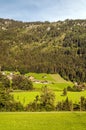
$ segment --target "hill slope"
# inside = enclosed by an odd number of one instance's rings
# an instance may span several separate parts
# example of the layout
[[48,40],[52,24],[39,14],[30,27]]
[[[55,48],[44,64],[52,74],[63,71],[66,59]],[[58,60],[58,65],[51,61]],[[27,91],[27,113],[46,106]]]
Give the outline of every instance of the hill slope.
[[69,81],[64,80],[59,74],[54,74],[40,73],[28,73],[24,75],[27,76],[33,83],[34,88],[38,90],[36,91],[40,91],[40,89],[44,86],[46,86],[50,88],[55,91],[59,91],[60,89],[60,91],[69,86],[73,86],[73,83]]
[[65,80],[58,74],[54,74],[40,73],[29,73],[25,74],[26,76],[31,77],[32,77],[32,81],[36,79],[36,80],[41,81],[46,81],[60,83],[67,83],[69,82]]
[[2,70],[17,70],[21,72],[22,73],[30,72],[45,73],[58,73],[63,77],[68,80],[75,81],[80,81],[85,82],[86,80],[86,20],[70,20],[60,21],[52,23],[46,22],[40,22],[26,23],[5,19],[0,19],[0,65]]
[[50,74],[53,79],[58,83],[67,83],[67,81],[62,78],[59,74]]

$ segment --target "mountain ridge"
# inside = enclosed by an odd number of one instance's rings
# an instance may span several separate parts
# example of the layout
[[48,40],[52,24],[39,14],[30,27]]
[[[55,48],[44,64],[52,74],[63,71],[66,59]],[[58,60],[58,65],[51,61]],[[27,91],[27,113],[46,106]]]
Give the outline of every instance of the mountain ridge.
[[12,70],[19,71],[22,73],[31,72],[44,73],[42,72],[51,73],[58,73],[64,78],[67,80],[82,82],[86,82],[86,20],[69,20],[54,22],[47,22],[49,21],[41,22],[32,22],[26,23],[28,22],[23,22],[6,19],[0,19],[0,53],[1,51],[0,58],[0,65],[2,70]]

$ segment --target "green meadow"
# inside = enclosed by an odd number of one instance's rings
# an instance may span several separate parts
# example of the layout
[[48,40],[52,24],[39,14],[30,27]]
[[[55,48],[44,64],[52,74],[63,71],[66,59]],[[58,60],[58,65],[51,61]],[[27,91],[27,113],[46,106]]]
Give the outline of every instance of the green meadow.
[[15,113],[17,112],[11,113],[6,113],[2,112],[4,113],[0,113],[0,130],[86,130],[86,113],[84,112],[45,112],[33,113],[35,112],[31,113],[25,112]]
[[12,93],[11,93],[14,97],[15,100],[19,102],[20,102],[25,106],[29,103],[33,101],[37,95],[40,95],[41,89],[42,87],[46,85],[47,87],[51,89],[55,92],[56,100],[55,102],[59,101],[64,99],[64,97],[60,95],[62,95],[62,90],[67,87],[69,86],[73,86],[73,83],[69,81],[64,80],[59,74],[54,74],[38,73],[28,73],[24,75],[28,77],[33,77],[35,81],[34,83],[33,81],[33,86],[34,90],[32,91],[16,91]]
[[[34,82],[33,83],[34,90],[32,91],[16,91],[11,93],[14,97],[15,100],[22,103],[25,106],[31,102],[33,102],[33,101],[37,95],[40,95],[41,89],[42,87],[46,85],[46,86],[54,91],[55,95],[55,104],[59,101],[65,100],[66,98],[66,97],[70,98],[68,99],[73,101],[73,103],[78,103],[80,101],[80,97],[82,96],[86,97],[86,91],[76,92],[67,92],[67,96],[65,96],[62,96],[63,92],[63,89],[69,86],[71,86],[72,88],[73,84],[73,83],[69,81],[64,80],[59,74],[53,74],[39,73],[41,74],[35,73],[27,73],[29,74],[25,74],[25,76],[30,77],[30,76],[34,77],[35,80],[39,81],[38,83]],[[47,81],[47,84],[43,83],[43,81]]]
[[[34,91],[30,92],[15,92],[11,94],[13,95],[15,100],[19,102],[20,102],[25,106],[34,100],[37,95],[41,95],[40,94],[39,90],[37,93],[37,91]],[[86,91],[78,92],[69,92],[68,91],[67,96],[62,96],[62,91],[57,91],[55,92],[55,96],[56,100],[55,98],[55,104],[59,101],[67,99],[65,98],[68,97],[70,101],[71,100],[72,100],[74,104],[76,102],[77,104],[80,100],[81,95],[82,96],[86,97]]]
[[13,95],[15,100],[19,102],[20,102],[25,106],[29,103],[33,101],[37,95],[41,94],[40,93],[36,91],[33,91],[29,92],[15,92],[11,94]]
[[39,73],[28,73],[24,75],[28,77],[33,77],[34,79],[38,81],[38,84],[37,82],[33,82],[33,87],[38,90],[42,88],[42,86],[46,85],[53,90],[56,91],[64,89],[64,88],[69,86],[73,86],[73,83],[69,81],[64,80],[59,74],[53,74]]
[[50,83],[46,84],[40,83],[33,83],[34,88],[38,90],[39,90],[44,86],[46,85],[49,89],[50,88],[55,91],[60,91],[69,86],[70,86],[74,85],[70,82],[68,83]]
[[[1,113],[0,114],[0,130],[86,130],[86,112],[3,112]],[[67,96],[62,96],[63,92],[63,89],[67,87],[68,86],[73,86],[73,83],[69,82],[65,80],[60,76],[55,74],[42,74],[30,73],[25,75],[28,77],[30,76],[34,77],[35,80],[39,81],[38,83],[34,82],[33,83],[33,88],[35,88],[31,91],[15,91],[11,93],[16,101],[20,102],[25,106],[34,100],[37,95],[40,95],[41,90],[42,86],[48,85],[47,86],[54,91],[55,95],[55,106],[58,101],[61,101],[66,99],[66,97],[67,97],[74,102],[79,102],[81,96],[82,96],[86,97],[86,91],[76,92],[67,92]],[[47,81],[47,84],[44,83],[44,81]]]
[[31,76],[38,80],[43,80],[41,81],[45,80],[54,82],[59,83],[65,83],[69,82],[65,80],[58,74],[54,74],[40,73],[26,73],[25,76]]

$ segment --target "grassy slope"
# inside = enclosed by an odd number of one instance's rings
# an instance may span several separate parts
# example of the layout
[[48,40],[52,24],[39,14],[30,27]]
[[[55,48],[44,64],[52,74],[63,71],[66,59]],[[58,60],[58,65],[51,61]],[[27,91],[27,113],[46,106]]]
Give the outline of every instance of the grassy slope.
[[35,79],[40,80],[44,80],[51,81],[59,83],[69,83],[67,81],[62,78],[59,74],[53,74],[39,73],[28,73],[24,75],[29,76],[33,76]]
[[86,113],[81,113],[76,112],[78,113],[66,112],[58,113],[54,112],[46,113],[47,112],[39,113],[18,113],[14,112],[16,113],[0,113],[0,130],[86,130]]
[[58,83],[70,83],[68,82],[62,78],[59,74],[51,74],[49,75],[53,78],[51,79],[55,79],[53,80],[56,81]]
[[[49,87],[55,91],[57,90],[61,90],[66,87],[68,86],[72,86],[74,84],[72,83],[69,81],[69,82],[65,80],[58,74],[53,74],[39,73],[27,73],[26,76],[33,76],[36,80],[43,81],[48,81],[48,85],[47,83],[46,85]],[[43,86],[45,85],[46,84],[38,83],[39,84],[35,83],[34,83],[33,82],[34,88],[39,89]]]
[[[80,97],[82,96],[86,97],[86,91],[78,92],[68,92],[67,96],[62,96],[63,91],[62,90],[69,85],[71,86],[74,85],[70,82],[68,82],[61,77],[60,75],[56,74],[49,74],[43,73],[39,74],[35,73],[28,73],[27,76],[31,76],[35,77],[35,79],[42,81],[46,79],[48,81],[49,81],[51,82],[46,85],[53,90],[54,90],[56,97],[55,103],[59,102],[57,101],[65,100],[65,99],[68,95],[68,98],[74,102],[75,104],[75,102],[79,102],[80,101]],[[33,83],[34,87],[35,89],[36,87],[36,90],[31,92],[27,91],[28,92],[14,92],[13,94],[16,101],[20,101],[25,107],[29,102],[31,102],[35,99],[36,95],[40,95],[40,91],[41,87],[45,85],[46,84],[38,83]]]
[[42,84],[40,83],[36,84],[38,83],[33,83],[34,88],[38,90],[40,90],[42,87],[43,86],[47,85],[48,88],[50,88],[55,91],[63,90],[65,88],[69,86],[72,86],[72,83],[54,83]]
[[27,73],[26,76],[33,76],[35,79],[40,80],[41,80],[54,81],[54,80],[51,76],[50,74],[42,73]]
[[[59,102],[57,101],[65,100],[65,99],[68,95],[68,98],[74,102],[75,104],[75,102],[79,102],[80,101],[80,97],[82,96],[86,97],[86,91],[78,92],[69,92],[68,91],[67,96],[62,96],[63,90],[62,92],[63,88],[64,88],[68,86],[68,85],[72,86],[73,84],[70,82],[68,82],[61,77],[60,75],[56,74],[49,74],[43,73],[39,74],[35,73],[28,73],[27,76],[31,76],[35,77],[35,79],[42,81],[46,79],[48,81],[49,81],[51,82],[46,85],[53,90],[54,90],[56,97],[55,103]],[[38,83],[33,83],[35,89],[36,87],[36,89],[37,90],[33,91],[28,92],[30,91],[24,92],[14,92],[13,94],[16,101],[20,101],[25,107],[29,102],[31,102],[35,99],[36,95],[40,95],[40,91],[41,87],[45,85],[46,84]]]
[[70,85],[70,86],[74,85],[72,83],[65,80],[58,74],[53,74],[39,73],[40,74],[36,73],[29,73],[25,75],[28,76],[32,76],[37,80],[42,81],[46,81],[44,80],[48,81],[48,84],[38,83],[33,83],[33,85],[35,89],[35,91],[30,92],[26,91],[28,92],[17,92],[11,93],[14,95],[14,99],[17,101],[20,101],[24,106],[28,104],[28,103],[33,101],[35,99],[36,95],[37,95],[41,94],[39,93],[41,88],[46,85],[50,88],[55,91],[56,97],[56,102],[61,99],[61,100],[65,98],[61,96],[62,94],[62,92],[58,92],[59,90],[62,91],[63,89],[64,88]]

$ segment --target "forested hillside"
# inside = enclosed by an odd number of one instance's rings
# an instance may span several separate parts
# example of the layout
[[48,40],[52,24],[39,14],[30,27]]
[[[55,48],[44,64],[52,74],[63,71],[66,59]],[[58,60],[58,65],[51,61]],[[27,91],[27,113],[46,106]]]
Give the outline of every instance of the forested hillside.
[[44,73],[58,73],[64,78],[68,80],[75,81],[77,81],[86,82],[86,20],[69,20],[54,22],[51,23],[47,21],[45,22],[39,22],[25,23],[7,19],[0,19],[0,62],[1,70],[10,70],[19,71],[22,73],[31,72]]

